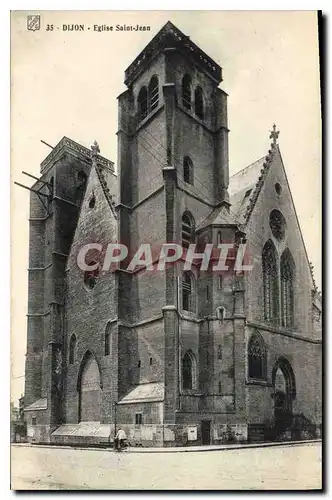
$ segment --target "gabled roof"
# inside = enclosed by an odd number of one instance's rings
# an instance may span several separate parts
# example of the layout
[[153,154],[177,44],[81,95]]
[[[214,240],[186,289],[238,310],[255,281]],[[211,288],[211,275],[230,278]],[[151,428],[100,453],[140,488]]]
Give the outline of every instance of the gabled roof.
[[199,231],[211,225],[218,225],[231,226],[238,225],[233,216],[224,205],[215,209],[198,225],[196,231]]
[[115,211],[116,202],[111,193],[106,181],[104,173],[101,167],[97,164],[98,165],[95,165],[97,175],[102,188],[103,192],[115,218],[117,218],[116,209]]
[[314,290],[316,287],[315,282],[301,228],[298,218],[290,187],[288,181],[285,169],[278,144],[271,144],[271,148],[266,156],[261,158],[230,177],[229,184],[229,191],[231,207],[230,211],[238,222],[245,225],[248,221],[253,210],[271,165],[274,155],[279,155],[281,161],[289,191],[301,239],[310,271]]

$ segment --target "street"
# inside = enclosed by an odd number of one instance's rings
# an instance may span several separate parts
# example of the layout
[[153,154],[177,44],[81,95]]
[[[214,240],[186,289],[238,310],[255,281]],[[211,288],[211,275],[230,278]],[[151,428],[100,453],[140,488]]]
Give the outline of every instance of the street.
[[125,452],[119,453],[107,450],[89,450],[11,445],[11,488],[17,490],[71,490],[75,489],[148,490],[209,490],[284,489],[297,490],[320,489],[322,468],[321,453],[321,443],[309,443],[298,445],[290,445],[273,447],[191,452],[153,453]]

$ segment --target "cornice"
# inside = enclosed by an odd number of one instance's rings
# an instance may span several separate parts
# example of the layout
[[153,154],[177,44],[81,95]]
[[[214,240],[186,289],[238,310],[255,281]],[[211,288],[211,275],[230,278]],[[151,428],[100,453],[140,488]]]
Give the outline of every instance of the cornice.
[[[65,136],[64,136],[56,146],[52,150],[49,154],[41,163],[41,173],[44,174],[48,169],[51,166],[65,154],[67,153],[73,155],[74,157],[82,159],[87,164],[91,165],[91,151],[87,148],[72,140]],[[101,155],[97,155],[97,162],[98,166],[109,169],[114,174],[114,163]]]

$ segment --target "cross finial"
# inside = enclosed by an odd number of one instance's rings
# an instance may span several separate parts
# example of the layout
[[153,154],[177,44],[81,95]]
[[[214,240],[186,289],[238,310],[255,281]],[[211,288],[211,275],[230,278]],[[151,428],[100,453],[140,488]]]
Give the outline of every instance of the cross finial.
[[94,145],[91,145],[92,154],[92,158],[96,158],[99,153],[100,153],[100,149],[98,144],[96,140],[95,140],[93,144]]
[[276,131],[276,126],[277,125],[273,124],[273,129],[270,134],[270,139],[272,139],[272,145],[274,148],[277,143],[277,141],[280,131]]

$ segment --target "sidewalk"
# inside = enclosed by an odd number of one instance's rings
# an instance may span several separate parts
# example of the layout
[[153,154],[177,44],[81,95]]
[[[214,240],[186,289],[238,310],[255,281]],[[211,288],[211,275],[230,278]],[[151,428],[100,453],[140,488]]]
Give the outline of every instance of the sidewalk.
[[[263,443],[248,443],[243,444],[239,443],[235,444],[191,446],[183,447],[130,447],[120,452],[122,453],[166,453],[189,452],[223,451],[251,448],[261,448],[281,446],[305,445],[315,443],[321,443],[323,439],[312,439],[314,440],[290,441],[275,442]],[[11,446],[20,447],[35,447],[61,449],[88,450],[95,451],[116,452],[113,448],[95,447],[89,447],[61,445],[40,444],[20,443],[11,443]]]

